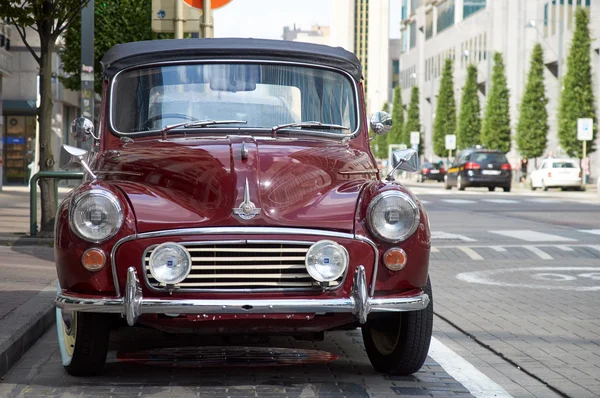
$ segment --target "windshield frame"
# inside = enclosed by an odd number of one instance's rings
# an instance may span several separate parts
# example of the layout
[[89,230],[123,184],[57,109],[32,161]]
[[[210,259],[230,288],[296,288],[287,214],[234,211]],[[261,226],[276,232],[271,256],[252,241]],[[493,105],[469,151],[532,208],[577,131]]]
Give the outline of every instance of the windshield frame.
[[[278,133],[293,132],[297,134],[289,134],[290,138],[294,135],[316,136],[326,138],[353,139],[360,135],[362,119],[358,86],[356,80],[347,72],[338,68],[315,64],[298,62],[247,58],[248,59],[198,59],[154,62],[127,67],[117,72],[111,79],[108,104],[108,126],[111,133],[119,138],[124,137],[144,137],[156,135],[161,138],[161,129],[125,133],[117,130],[113,124],[113,112],[114,86],[120,74],[127,71],[156,66],[165,66],[199,64],[226,64],[230,63],[259,64],[270,64],[296,66],[333,71],[342,74],[350,83],[353,92],[354,104],[354,109],[356,116],[356,129],[350,134],[333,133],[317,129],[307,129],[287,128],[279,130]],[[239,131],[242,136],[254,133],[261,134],[271,134],[271,127],[238,127],[227,126],[223,127],[213,126],[206,126],[201,128],[179,129],[173,129],[170,135],[190,133],[199,131],[224,132]]]

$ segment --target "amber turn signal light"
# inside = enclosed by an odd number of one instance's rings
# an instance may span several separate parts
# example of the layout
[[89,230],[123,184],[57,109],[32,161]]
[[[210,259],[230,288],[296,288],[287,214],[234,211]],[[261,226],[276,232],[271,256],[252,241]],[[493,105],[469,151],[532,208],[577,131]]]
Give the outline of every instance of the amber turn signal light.
[[95,248],[86,250],[82,256],[81,262],[84,268],[88,270],[93,272],[98,271],[105,265],[106,259],[105,253],[101,249]]
[[405,264],[406,266],[407,257],[406,253],[400,248],[391,248],[383,255],[384,263],[387,268],[393,271],[398,271],[404,268]]

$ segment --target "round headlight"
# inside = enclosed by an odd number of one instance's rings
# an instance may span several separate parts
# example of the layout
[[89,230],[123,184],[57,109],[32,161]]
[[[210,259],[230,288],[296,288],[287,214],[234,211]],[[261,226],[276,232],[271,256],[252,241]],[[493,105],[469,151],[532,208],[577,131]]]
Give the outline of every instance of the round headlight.
[[327,240],[322,240],[312,245],[309,249],[306,256],[305,263],[307,270],[311,277],[320,282],[329,282],[334,281],[343,275],[347,268],[349,260],[347,251],[344,247],[333,241]]
[[191,257],[188,251],[182,246],[176,243],[170,242],[166,242],[156,247],[150,256],[149,265],[152,276],[157,281],[164,284],[175,284],[184,280],[189,274],[191,269],[192,263]]
[[104,190],[90,190],[77,197],[72,204],[70,212],[70,219],[71,229],[81,238],[88,241],[98,243],[106,240],[114,236],[120,228],[123,222],[123,213],[121,205],[116,196],[109,192]]
[[389,242],[399,242],[404,240],[411,236],[416,230],[418,226],[420,217],[419,209],[415,202],[405,193],[397,191],[386,191],[376,196],[369,205],[367,219],[371,232],[378,237]]

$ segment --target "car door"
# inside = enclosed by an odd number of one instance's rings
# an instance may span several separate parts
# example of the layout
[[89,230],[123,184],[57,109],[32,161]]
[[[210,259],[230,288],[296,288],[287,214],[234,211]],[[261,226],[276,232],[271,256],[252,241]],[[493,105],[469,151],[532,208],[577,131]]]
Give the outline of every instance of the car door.
[[537,169],[533,171],[531,177],[531,182],[533,188],[541,187],[541,176],[546,163],[546,161],[543,161]]
[[455,186],[456,184],[457,176],[459,172],[459,169],[457,159],[455,158],[450,165],[450,167],[448,168],[446,176],[447,176],[448,185]]

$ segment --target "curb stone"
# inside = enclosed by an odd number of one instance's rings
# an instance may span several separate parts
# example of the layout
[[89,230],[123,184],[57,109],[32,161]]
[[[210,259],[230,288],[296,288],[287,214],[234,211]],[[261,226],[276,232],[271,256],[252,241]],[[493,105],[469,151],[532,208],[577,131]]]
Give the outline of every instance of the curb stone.
[[54,243],[54,238],[44,238],[32,237],[29,235],[24,234],[20,234],[0,233],[0,246],[38,246],[53,247]]
[[26,352],[55,322],[55,312],[54,301],[56,294],[56,281],[48,285],[33,297],[0,320],[0,377],[4,376],[6,373]]

